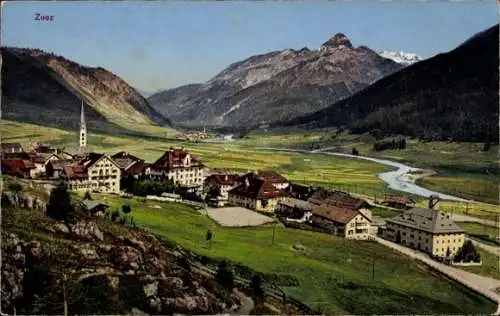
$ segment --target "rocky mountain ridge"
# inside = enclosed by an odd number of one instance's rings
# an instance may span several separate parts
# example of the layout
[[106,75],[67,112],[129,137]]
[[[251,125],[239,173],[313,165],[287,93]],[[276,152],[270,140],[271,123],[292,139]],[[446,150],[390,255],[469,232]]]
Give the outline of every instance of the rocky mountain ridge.
[[364,46],[354,47],[350,41],[344,34],[338,33],[323,44],[320,49],[312,51],[305,47],[299,50],[287,49],[254,56],[232,64],[210,80],[202,84],[185,86],[161,92],[148,98],[152,105],[162,114],[172,118],[176,123],[191,126],[249,126],[269,123],[275,119],[285,120],[321,109],[360,90],[385,76],[403,68],[400,64],[382,57],[372,50]]
[[37,49],[29,49],[9,47],[2,47],[2,110],[3,118],[55,127],[75,129],[78,125],[82,99],[88,106],[86,112],[90,128],[96,130],[119,130],[131,125],[138,124],[169,125],[170,121],[161,115],[149,105],[148,101],[133,88],[116,75],[100,67],[86,67],[60,56]]
[[499,67],[498,59],[499,39],[498,24],[473,36],[455,49],[449,52],[440,54],[410,66],[379,81],[359,92],[318,112],[283,123],[277,120],[272,126],[278,127],[287,126],[301,126],[305,128],[344,127],[355,133],[362,133],[377,130],[387,135],[399,134],[417,137],[427,140],[470,141],[498,142],[498,106],[499,98],[498,89]]

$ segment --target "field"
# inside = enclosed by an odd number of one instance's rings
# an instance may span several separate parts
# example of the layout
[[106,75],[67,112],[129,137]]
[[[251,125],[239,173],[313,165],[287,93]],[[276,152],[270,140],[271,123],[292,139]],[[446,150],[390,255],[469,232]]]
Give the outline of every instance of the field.
[[495,237],[499,236],[500,233],[497,228],[492,227],[483,225],[476,223],[466,222],[462,222],[464,223],[459,223],[457,224],[461,227],[469,234],[487,235],[491,237]]
[[351,135],[344,133],[337,134],[333,131],[315,131],[307,132],[295,130],[278,132],[257,132],[249,134],[242,142],[248,146],[294,148],[330,150],[350,153],[353,148],[357,148],[361,155],[392,159],[398,161],[422,168],[429,168],[438,171],[438,175],[420,181],[429,188],[442,191],[449,194],[455,194],[464,198],[495,204],[499,204],[499,167],[498,146],[492,146],[488,152],[484,152],[482,143],[423,142],[415,139],[408,139],[406,150],[389,150],[378,152],[372,150],[373,143],[376,139],[369,135]]
[[[460,286],[429,270],[426,266],[411,260],[375,243],[350,241],[324,234],[276,227],[274,244],[272,226],[245,228],[227,228],[219,226],[205,216],[187,206],[168,202],[164,203],[131,199],[120,200],[116,197],[105,197],[94,194],[94,198],[106,198],[112,208],[128,203],[132,208],[132,215],[137,224],[150,230],[200,254],[215,258],[225,258],[248,266],[261,272],[293,275],[299,279],[300,286],[283,288],[288,294],[301,300],[315,308],[322,308],[328,314],[359,314],[376,313],[380,314],[411,313],[425,314],[430,313],[491,313],[495,308],[494,304]],[[206,246],[205,235],[207,230],[213,231],[213,242],[210,248]],[[293,246],[299,244],[305,247],[302,251],[294,250]],[[375,259],[373,274],[371,267]]]

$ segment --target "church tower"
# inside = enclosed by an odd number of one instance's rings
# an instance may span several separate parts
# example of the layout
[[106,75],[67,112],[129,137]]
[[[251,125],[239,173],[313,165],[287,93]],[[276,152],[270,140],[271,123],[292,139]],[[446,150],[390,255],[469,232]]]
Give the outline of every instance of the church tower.
[[84,104],[82,99],[81,112],[80,128],[79,141],[79,146],[82,147],[86,147],[87,145],[87,129],[85,117],[84,112]]

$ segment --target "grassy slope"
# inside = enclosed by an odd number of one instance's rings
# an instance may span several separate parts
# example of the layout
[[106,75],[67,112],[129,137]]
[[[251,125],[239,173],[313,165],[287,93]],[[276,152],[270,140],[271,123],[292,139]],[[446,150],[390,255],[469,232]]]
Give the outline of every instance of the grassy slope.
[[[144,202],[134,199],[121,200],[115,197],[107,197],[107,202],[117,208],[123,203],[129,203],[133,210],[131,214],[139,225],[168,238],[198,253],[213,257],[223,258],[242,263],[262,272],[285,274],[292,274],[300,280],[300,286],[285,288],[286,292],[316,308],[323,307],[328,314],[334,313],[341,314],[351,313],[358,314],[375,313],[382,314],[405,313],[487,313],[494,310],[493,304],[435,273],[424,266],[375,243],[349,241],[329,235],[277,227],[276,232],[275,246],[272,242],[273,228],[269,226],[252,228],[225,228],[215,225],[211,220],[188,207],[174,203]],[[209,228],[214,234],[214,242],[210,249],[205,244],[205,233]],[[297,244],[305,245],[306,250],[302,252],[294,251],[292,246]],[[375,278],[371,279],[372,255],[375,255]],[[104,198],[95,194],[94,198]]]

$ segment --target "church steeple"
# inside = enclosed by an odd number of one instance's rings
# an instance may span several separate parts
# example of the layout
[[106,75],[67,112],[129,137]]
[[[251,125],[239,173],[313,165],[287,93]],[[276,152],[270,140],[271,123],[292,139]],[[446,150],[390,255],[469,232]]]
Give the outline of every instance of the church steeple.
[[80,126],[79,143],[80,147],[86,147],[87,145],[87,130],[85,117],[84,112],[84,104],[82,99],[81,112]]

